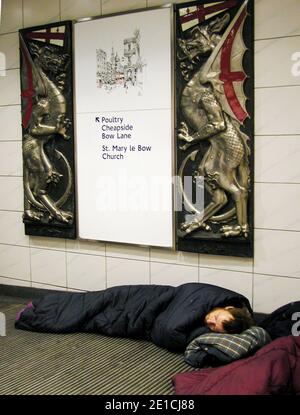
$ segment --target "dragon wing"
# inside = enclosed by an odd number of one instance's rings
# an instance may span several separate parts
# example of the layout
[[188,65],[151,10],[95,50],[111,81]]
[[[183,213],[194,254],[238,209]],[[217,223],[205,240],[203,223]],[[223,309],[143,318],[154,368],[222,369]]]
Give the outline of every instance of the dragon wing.
[[20,34],[20,49],[23,62],[21,74],[21,96],[24,101],[22,112],[22,124],[24,128],[27,128],[30,122],[33,109],[33,101],[35,97],[40,96],[46,96],[46,88],[44,82],[40,76],[35,64],[31,56],[27,46],[23,38],[22,34]]
[[247,77],[243,67],[243,58],[247,49],[243,40],[243,29],[247,14],[247,10],[248,0],[245,0],[237,13],[226,30],[220,41],[208,59],[201,71],[204,79],[212,84],[215,93],[224,111],[231,117],[237,120],[241,125],[249,116],[246,107],[247,98],[244,92],[244,82]]
[[[47,44],[53,44],[60,47],[65,47],[65,40],[66,24],[62,23],[54,27],[47,27],[24,33],[20,33],[20,48],[22,60],[21,73],[21,84],[22,108],[22,124],[25,129],[29,126],[34,104],[39,98],[46,97],[49,93],[47,86],[47,80],[40,66],[37,58],[35,54],[33,54],[31,49],[34,45],[27,42],[32,39],[39,42],[41,46]],[[39,48],[36,42],[35,47]]]

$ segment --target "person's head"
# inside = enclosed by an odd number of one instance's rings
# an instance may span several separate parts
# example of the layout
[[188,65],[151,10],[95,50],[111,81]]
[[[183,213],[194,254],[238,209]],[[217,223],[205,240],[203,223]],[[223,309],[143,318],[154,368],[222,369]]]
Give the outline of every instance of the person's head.
[[223,308],[219,307],[212,310],[206,315],[204,321],[206,326],[212,331],[218,333],[223,333],[236,334],[240,333],[249,328],[255,324],[248,311],[242,308],[237,308],[232,306],[228,306]]

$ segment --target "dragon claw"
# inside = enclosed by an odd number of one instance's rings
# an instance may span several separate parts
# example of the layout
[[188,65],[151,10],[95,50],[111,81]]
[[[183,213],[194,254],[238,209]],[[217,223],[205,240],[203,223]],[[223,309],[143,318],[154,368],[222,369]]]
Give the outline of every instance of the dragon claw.
[[243,236],[246,238],[248,237],[249,233],[249,226],[247,225],[239,226],[241,225],[234,225],[232,226],[228,225],[224,225],[220,230],[224,237],[230,237]]
[[242,229],[240,225],[230,226],[226,225],[221,228],[221,233],[222,233],[224,237],[234,237],[238,236],[242,234]]
[[210,231],[212,230],[211,227],[204,222],[198,221],[197,220],[190,222],[186,222],[181,225],[180,229],[183,231],[185,231],[186,234],[188,234],[198,229],[202,229],[206,231]]
[[192,136],[190,136],[188,127],[186,123],[185,122],[181,122],[180,127],[178,130],[178,138],[187,142],[188,143],[192,142],[193,140]]

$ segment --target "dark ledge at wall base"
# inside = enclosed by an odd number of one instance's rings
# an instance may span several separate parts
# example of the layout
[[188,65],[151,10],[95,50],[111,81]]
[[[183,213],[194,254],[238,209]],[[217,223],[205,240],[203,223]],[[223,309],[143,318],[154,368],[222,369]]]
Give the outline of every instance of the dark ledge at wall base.
[[46,294],[53,293],[58,293],[63,291],[56,290],[42,289],[40,288],[26,287],[0,284],[0,297],[5,296],[26,299],[31,299],[38,298]]
[[201,243],[199,240],[190,238],[191,239],[186,239],[182,238],[178,240],[176,247],[178,251],[184,251],[196,253],[200,251],[201,253],[214,255],[231,256],[241,257],[248,258],[252,258],[254,254],[253,251],[253,241],[247,242],[237,240],[227,241],[221,244],[220,241],[208,240],[201,240]]
[[25,227],[25,234],[31,236],[40,236],[70,239],[76,239],[76,228],[74,227],[62,227],[58,226],[46,227],[42,225],[36,224],[28,224],[24,221]]

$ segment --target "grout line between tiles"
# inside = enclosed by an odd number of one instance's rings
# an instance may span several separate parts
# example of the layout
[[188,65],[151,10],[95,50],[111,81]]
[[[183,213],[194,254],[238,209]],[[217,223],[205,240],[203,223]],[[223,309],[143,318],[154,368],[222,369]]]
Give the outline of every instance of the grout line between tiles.
[[255,133],[254,137],[289,137],[300,136],[300,133],[293,133],[285,134],[287,133],[275,134],[277,133],[269,134],[261,134]]
[[238,273],[243,273],[251,275],[253,274],[253,271],[248,271],[236,270],[225,268],[220,268],[204,266],[200,266],[199,269],[203,268],[206,269],[214,270],[218,271],[222,271]]
[[294,84],[290,85],[278,85],[262,86],[255,86],[254,90],[272,89],[283,88],[287,88],[300,87],[300,84]]
[[[23,210],[18,210],[4,209],[0,209],[0,213],[3,212],[8,212],[19,213],[23,214]],[[1,175],[0,177],[1,179]]]
[[300,34],[296,34],[294,35],[288,35],[284,36],[272,37],[262,38],[254,39],[255,42],[265,41],[272,40],[282,39],[291,38],[300,37]]
[[254,228],[255,230],[270,231],[281,232],[285,232],[300,233],[300,230],[293,230],[287,229],[275,228],[277,229],[267,228],[256,227]]
[[108,274],[107,259],[107,245],[105,242],[104,246],[104,250],[105,262],[105,286],[107,289],[108,285]]
[[257,184],[261,184],[276,185],[299,185],[300,183],[300,182],[274,182],[260,181],[256,181],[253,183]]
[[[29,244],[29,258],[30,274],[30,285],[32,288],[32,258],[31,251],[31,247]],[[30,239],[29,242],[30,244]]]
[[59,21],[62,21],[62,13],[61,0],[59,0]]
[[[1,275],[0,274],[0,278],[12,280],[17,281],[21,281],[29,283],[29,286],[31,286],[31,280],[32,279],[28,280],[21,278],[12,277]],[[1,287],[1,283],[0,285]]]

